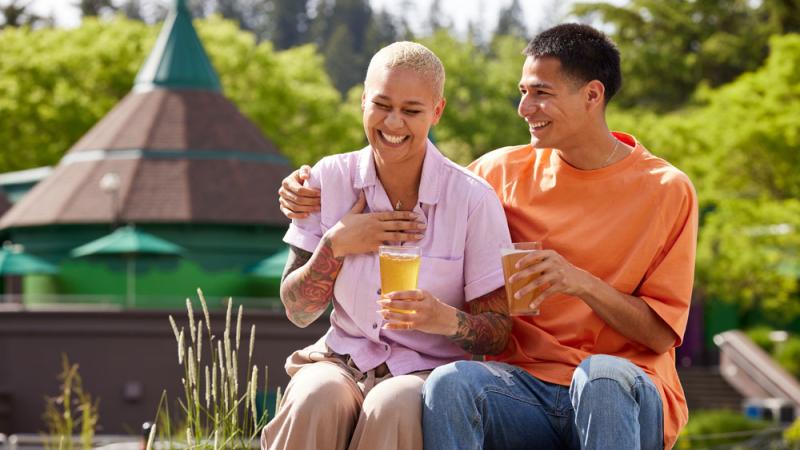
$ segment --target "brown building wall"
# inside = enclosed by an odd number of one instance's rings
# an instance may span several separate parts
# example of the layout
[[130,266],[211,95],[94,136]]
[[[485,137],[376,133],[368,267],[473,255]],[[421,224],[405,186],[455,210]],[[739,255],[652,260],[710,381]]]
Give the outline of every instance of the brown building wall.
[[[171,313],[180,326],[185,326],[188,340],[188,320],[185,311],[17,311],[0,309],[0,433],[29,433],[43,431],[45,427],[41,419],[45,404],[44,397],[58,395],[59,383],[57,377],[61,370],[61,354],[66,354],[72,363],[79,363],[85,389],[94,397],[100,398],[100,433],[136,433],[143,422],[153,418],[162,390],[166,389],[171,400],[175,401],[182,390],[180,382],[183,372],[177,361],[177,345],[167,317]],[[263,365],[268,365],[270,390],[286,385],[288,378],[283,369],[284,360],[293,350],[311,343],[323,334],[329,323],[324,317],[308,328],[300,329],[291,324],[280,311],[245,311],[242,327],[239,374],[248,373],[246,357],[251,324],[256,324],[256,340],[253,360],[263,374]],[[225,325],[225,312],[212,312],[212,331],[220,339]],[[204,361],[208,361],[207,340],[204,344]],[[202,313],[197,311],[196,320],[202,320]],[[234,313],[232,328],[236,321]]]

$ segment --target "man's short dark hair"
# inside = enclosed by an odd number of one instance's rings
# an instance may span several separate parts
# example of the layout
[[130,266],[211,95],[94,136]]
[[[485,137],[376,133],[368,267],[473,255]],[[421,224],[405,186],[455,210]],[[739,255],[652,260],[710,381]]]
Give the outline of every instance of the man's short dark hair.
[[620,90],[622,82],[619,51],[605,34],[587,25],[577,24],[562,24],[543,31],[531,40],[523,52],[527,56],[536,58],[551,57],[558,59],[561,64],[561,70],[568,76],[583,84],[593,80],[599,80],[605,87],[605,104]]

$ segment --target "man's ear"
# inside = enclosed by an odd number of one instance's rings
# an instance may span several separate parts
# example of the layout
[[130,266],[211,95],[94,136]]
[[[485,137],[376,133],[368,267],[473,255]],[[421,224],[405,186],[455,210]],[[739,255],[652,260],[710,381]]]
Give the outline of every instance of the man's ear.
[[605,106],[605,88],[602,82],[598,80],[592,80],[587,83],[584,88],[586,104],[587,104],[587,109],[593,109],[598,106],[602,108]]
[[366,95],[366,90],[362,93],[361,100],[361,107],[362,113],[365,109]]

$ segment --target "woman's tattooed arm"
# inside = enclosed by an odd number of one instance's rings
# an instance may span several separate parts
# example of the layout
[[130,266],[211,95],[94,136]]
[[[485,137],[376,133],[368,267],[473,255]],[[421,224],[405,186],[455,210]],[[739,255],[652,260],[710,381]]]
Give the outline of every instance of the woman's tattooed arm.
[[336,278],[342,265],[343,258],[334,258],[330,239],[324,235],[313,254],[290,245],[290,254],[284,271],[280,288],[280,294],[281,300],[285,307],[287,316],[294,324],[300,327],[306,327],[319,317],[327,307],[333,296],[333,291]]
[[500,287],[496,290],[471,301],[466,305],[469,312],[457,311],[458,326],[456,333],[448,337],[467,352],[477,355],[501,353],[505,349],[512,326],[512,322],[509,316],[508,303],[504,287]]

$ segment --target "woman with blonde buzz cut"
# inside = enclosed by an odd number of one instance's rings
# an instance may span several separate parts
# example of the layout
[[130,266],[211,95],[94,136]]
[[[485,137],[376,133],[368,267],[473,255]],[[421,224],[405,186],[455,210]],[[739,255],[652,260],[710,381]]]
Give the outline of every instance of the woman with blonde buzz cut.
[[[426,136],[443,114],[445,71],[439,58],[422,44],[398,41],[378,51],[369,63],[361,103],[364,129],[369,144],[362,150],[325,157],[303,176],[306,193],[321,192],[321,206],[311,213],[296,213],[284,239],[291,249],[281,286],[281,297],[288,319],[302,328],[319,318],[331,303],[330,328],[315,344],[297,351],[287,358],[286,369],[291,378],[279,411],[262,433],[262,449],[421,449],[421,387],[433,368],[476,354],[494,354],[504,350],[510,329],[499,250],[511,243],[504,213],[496,195],[486,182],[445,158]],[[378,246],[398,242],[420,247],[419,290],[380,292]]]

